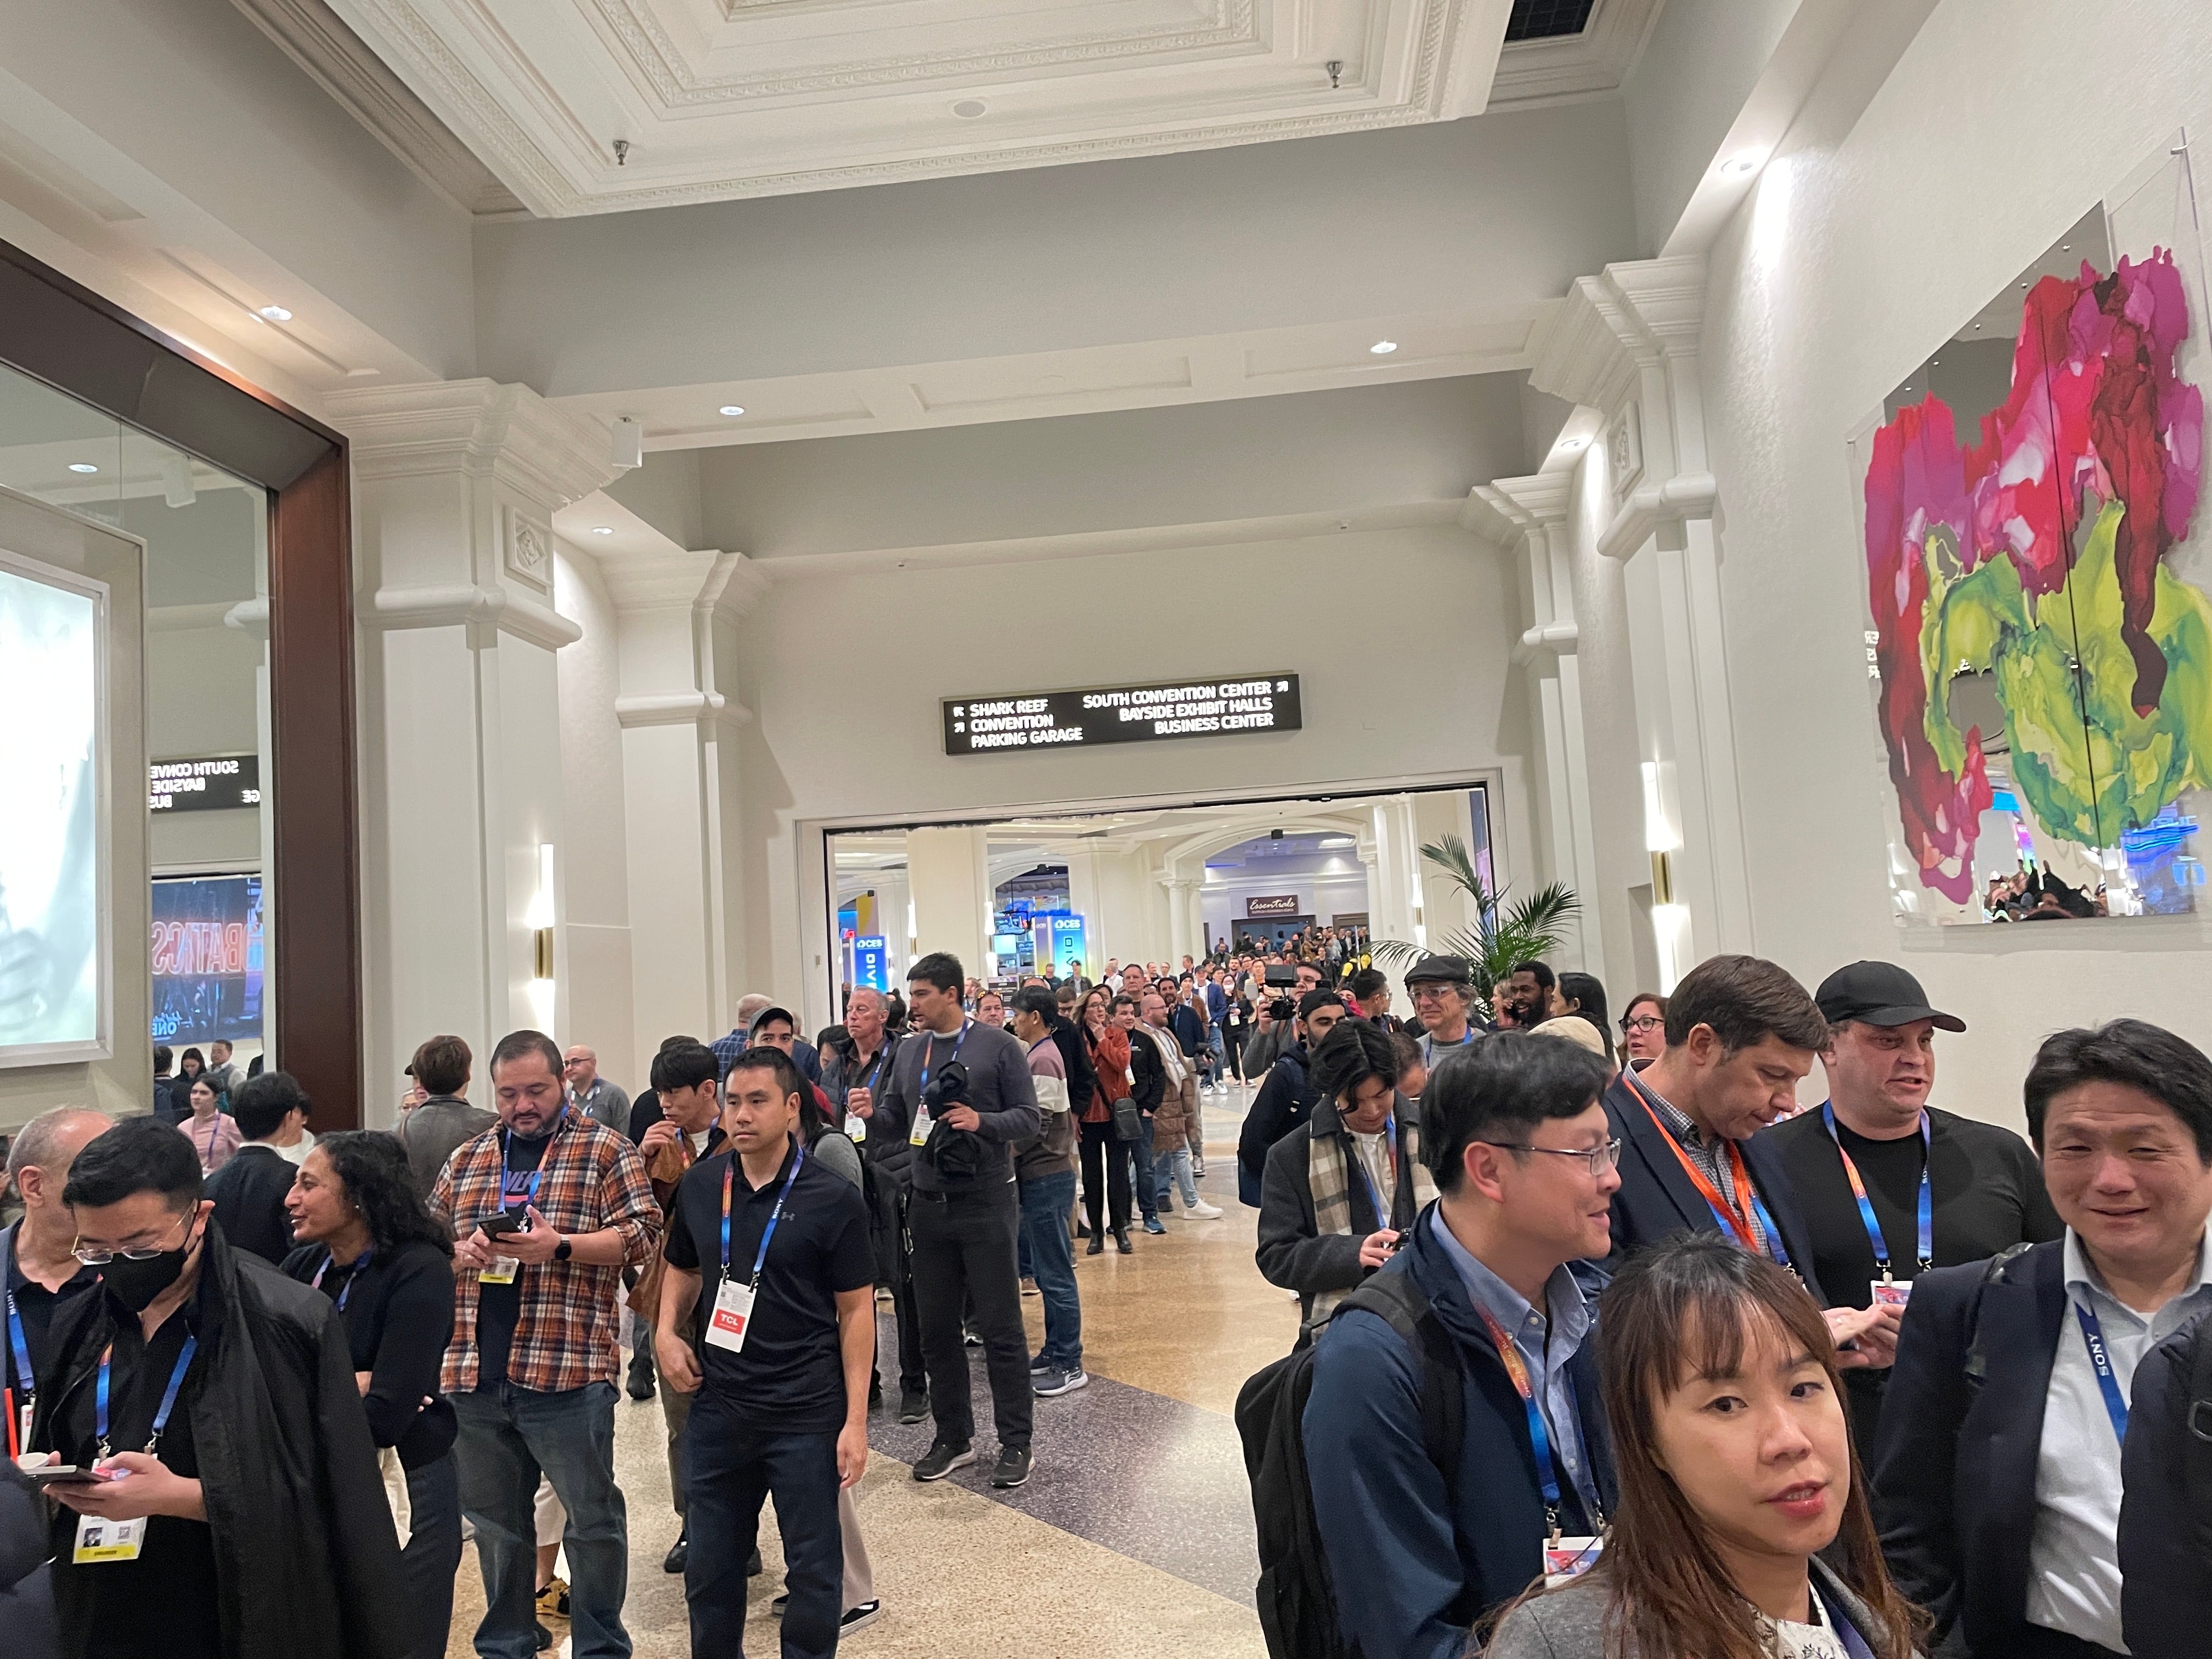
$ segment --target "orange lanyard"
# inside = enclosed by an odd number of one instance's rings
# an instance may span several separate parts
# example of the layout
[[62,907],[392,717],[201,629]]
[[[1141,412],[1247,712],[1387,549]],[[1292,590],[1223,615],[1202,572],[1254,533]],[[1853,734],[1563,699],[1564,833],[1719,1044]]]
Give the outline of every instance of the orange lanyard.
[[1686,1175],[1720,1221],[1735,1234],[1739,1243],[1756,1255],[1769,1255],[1765,1236],[1755,1212],[1755,1204],[1746,1204],[1741,1195],[1753,1186],[1740,1149],[1735,1141],[1723,1139],[1730,1169],[1733,1194],[1725,1198],[1689,1156],[1657,1114],[1644,1086],[1629,1073],[1622,1074]]

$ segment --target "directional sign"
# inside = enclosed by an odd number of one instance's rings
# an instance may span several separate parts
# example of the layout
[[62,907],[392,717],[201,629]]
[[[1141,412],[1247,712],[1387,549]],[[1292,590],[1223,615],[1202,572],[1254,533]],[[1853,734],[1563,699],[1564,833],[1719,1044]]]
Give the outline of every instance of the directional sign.
[[1299,675],[1284,673],[942,701],[945,753],[956,756],[1043,748],[1085,748],[1108,744],[1155,741],[1197,737],[1243,736],[1302,729]]

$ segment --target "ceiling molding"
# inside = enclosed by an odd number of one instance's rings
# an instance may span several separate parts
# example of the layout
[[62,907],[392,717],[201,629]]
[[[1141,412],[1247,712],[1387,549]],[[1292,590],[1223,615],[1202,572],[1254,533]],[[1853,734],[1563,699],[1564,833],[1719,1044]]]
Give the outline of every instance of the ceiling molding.
[[[1030,0],[983,19],[947,0],[913,0],[902,56],[859,51],[883,32],[793,27],[806,8],[740,5],[699,40],[696,9],[678,0],[585,0],[575,7],[510,14],[490,0],[331,0],[332,8],[534,214],[564,216],[1144,155],[1406,125],[1478,112],[1489,102],[1509,0],[1212,0],[1209,19],[1196,25],[1145,0]],[[950,104],[968,92],[987,93],[988,109],[973,121],[951,118]],[[234,0],[250,7],[322,6],[323,0]],[[1342,84],[1331,86],[1323,60],[1344,64]]]
[[1487,108],[1496,111],[1592,98],[1619,90],[1634,73],[1665,0],[1601,0],[1579,35],[1514,43],[1502,48]]
[[482,379],[415,385],[335,392],[325,399],[325,416],[348,435],[356,478],[378,479],[455,471],[501,479],[550,514],[597,489],[616,475],[605,429],[581,416],[554,405],[525,386],[504,386]]
[[523,204],[322,0],[232,0],[236,8],[326,93],[425,182],[460,209],[477,216],[511,215],[523,211]]

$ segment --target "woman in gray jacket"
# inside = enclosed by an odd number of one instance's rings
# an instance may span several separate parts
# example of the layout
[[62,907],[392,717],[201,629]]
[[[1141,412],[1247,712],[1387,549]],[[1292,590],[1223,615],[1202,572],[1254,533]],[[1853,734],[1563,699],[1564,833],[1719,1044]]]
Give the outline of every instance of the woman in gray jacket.
[[1632,1257],[1601,1299],[1597,1322],[1605,1408],[1620,1474],[1619,1508],[1599,1553],[1548,1553],[1553,1577],[1506,1610],[1483,1650],[1484,1659],[1914,1659],[1926,1618],[1899,1595],[1887,1577],[1854,1455],[1831,1341],[1819,1307],[1790,1272],[1715,1236],[1686,1237]]

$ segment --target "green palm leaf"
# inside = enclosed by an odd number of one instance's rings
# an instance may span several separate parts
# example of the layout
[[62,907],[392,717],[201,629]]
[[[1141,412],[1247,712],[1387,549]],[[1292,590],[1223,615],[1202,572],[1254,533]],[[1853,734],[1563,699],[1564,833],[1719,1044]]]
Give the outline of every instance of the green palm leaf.
[[1479,920],[1474,930],[1456,929],[1443,933],[1427,949],[1401,940],[1376,940],[1370,946],[1373,959],[1384,966],[1408,965],[1431,951],[1464,957],[1470,963],[1477,995],[1486,1004],[1497,982],[1509,976],[1517,963],[1542,957],[1559,949],[1565,941],[1562,927],[1580,908],[1579,899],[1565,884],[1553,883],[1521,899],[1500,914],[1507,889],[1492,895],[1486,887],[1466,843],[1457,836],[1446,836],[1440,842],[1421,847],[1420,854],[1475,902]]

